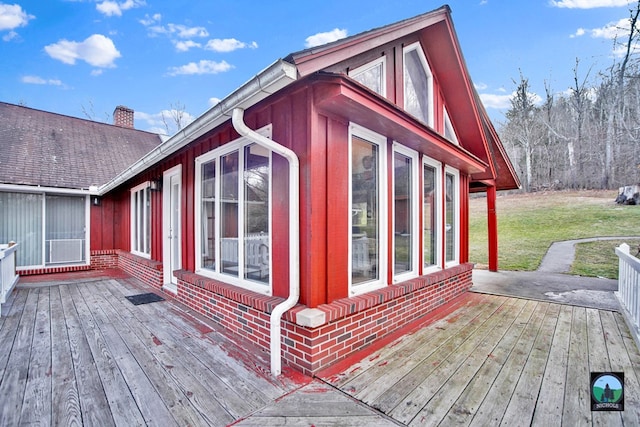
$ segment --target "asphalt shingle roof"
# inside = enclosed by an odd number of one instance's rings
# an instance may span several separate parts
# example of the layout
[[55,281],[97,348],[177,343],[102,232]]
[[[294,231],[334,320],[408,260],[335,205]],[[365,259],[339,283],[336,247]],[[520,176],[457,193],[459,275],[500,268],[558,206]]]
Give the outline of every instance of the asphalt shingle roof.
[[161,143],[161,139],[158,135],[133,129],[121,127],[0,102],[0,183],[80,189],[86,189],[92,185],[103,185]]

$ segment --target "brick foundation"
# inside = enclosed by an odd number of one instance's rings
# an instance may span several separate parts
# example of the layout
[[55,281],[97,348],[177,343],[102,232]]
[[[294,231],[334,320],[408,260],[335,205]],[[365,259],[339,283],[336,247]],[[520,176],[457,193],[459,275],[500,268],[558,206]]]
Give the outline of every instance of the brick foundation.
[[[310,376],[357,351],[361,350],[399,329],[416,321],[430,312],[465,292],[472,286],[472,264],[464,264],[355,297],[342,299],[313,309],[300,305],[285,313],[282,321],[283,331],[282,353],[285,363]],[[284,299],[257,294],[183,270],[175,273],[178,278],[178,300],[213,320],[232,332],[247,338],[269,352],[269,316],[273,308]],[[313,325],[308,325],[311,314]]]
[[118,267],[138,279],[147,284],[156,288],[161,289],[163,285],[163,267],[162,262],[152,260],[138,256],[122,250],[117,250]]

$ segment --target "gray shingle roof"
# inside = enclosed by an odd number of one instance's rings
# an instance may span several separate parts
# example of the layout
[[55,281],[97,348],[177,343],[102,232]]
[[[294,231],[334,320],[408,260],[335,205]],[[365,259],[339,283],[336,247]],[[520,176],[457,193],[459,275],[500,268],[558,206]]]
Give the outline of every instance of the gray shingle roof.
[[155,134],[67,116],[0,102],[0,183],[80,189],[86,189],[91,185],[102,185],[132,164],[161,143],[160,137]]

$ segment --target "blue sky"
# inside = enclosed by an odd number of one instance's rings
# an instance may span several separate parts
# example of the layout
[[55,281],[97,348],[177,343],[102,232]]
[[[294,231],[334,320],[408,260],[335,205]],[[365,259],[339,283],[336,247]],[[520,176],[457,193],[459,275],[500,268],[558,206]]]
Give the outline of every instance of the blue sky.
[[[286,0],[259,1],[253,0],[218,1],[100,0],[0,0],[0,101],[12,103],[73,116],[108,122],[116,105],[126,105],[136,111],[136,128],[161,132],[165,129],[161,115],[176,107],[185,111],[186,120],[196,117],[277,59],[309,46],[382,26],[438,8],[445,3],[427,0],[405,0],[401,2],[348,0],[313,2]],[[521,71],[529,80],[534,91],[543,95],[545,80],[555,92],[563,92],[571,85],[577,57],[580,61],[579,72],[583,79],[588,73],[594,78],[616,60],[614,37],[617,28],[626,23],[635,1],[618,0],[449,0],[455,27],[470,74],[494,122],[501,122]]]

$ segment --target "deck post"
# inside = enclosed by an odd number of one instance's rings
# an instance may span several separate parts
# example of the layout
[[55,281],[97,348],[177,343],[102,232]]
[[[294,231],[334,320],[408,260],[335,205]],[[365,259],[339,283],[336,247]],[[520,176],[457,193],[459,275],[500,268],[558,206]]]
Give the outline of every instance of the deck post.
[[497,194],[495,186],[487,186],[487,200],[488,222],[488,256],[489,270],[493,272],[498,272],[498,237],[497,224],[496,201]]

